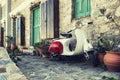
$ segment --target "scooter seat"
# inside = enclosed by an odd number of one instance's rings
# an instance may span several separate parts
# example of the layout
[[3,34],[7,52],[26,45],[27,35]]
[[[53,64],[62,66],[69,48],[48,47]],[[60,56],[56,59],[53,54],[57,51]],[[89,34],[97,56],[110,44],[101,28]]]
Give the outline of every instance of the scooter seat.
[[61,33],[60,35],[64,36],[62,37],[71,38],[72,36],[72,34],[68,33]]

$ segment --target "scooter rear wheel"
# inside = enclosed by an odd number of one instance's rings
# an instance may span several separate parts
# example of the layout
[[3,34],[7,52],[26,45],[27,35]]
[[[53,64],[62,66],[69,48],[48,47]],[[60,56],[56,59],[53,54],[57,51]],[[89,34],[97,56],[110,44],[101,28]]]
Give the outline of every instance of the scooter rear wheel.
[[91,64],[95,67],[97,67],[99,63],[97,57],[97,55],[93,52],[91,53],[90,54],[90,58]]

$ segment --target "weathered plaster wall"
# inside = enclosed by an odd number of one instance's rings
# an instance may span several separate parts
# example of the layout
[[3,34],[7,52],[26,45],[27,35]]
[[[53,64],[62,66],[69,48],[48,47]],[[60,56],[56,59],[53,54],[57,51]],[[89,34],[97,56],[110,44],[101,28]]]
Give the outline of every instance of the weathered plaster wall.
[[3,5],[2,8],[2,18],[5,18],[6,16],[6,5]]
[[[106,33],[119,34],[120,22],[120,1],[118,0],[90,0],[92,1],[91,4],[92,9],[91,16],[89,16],[77,19],[73,18],[72,17],[74,8],[73,7],[74,5],[72,1],[75,1],[73,0],[60,0],[60,32],[66,32],[71,28],[75,26],[77,24],[81,23],[83,25],[82,29],[86,32],[89,38],[89,39],[93,39],[97,37],[95,36],[99,36],[100,33]],[[87,24],[91,22],[94,24]]]
[[23,2],[26,0],[10,0],[12,1],[11,10],[11,11],[15,9],[17,7]]

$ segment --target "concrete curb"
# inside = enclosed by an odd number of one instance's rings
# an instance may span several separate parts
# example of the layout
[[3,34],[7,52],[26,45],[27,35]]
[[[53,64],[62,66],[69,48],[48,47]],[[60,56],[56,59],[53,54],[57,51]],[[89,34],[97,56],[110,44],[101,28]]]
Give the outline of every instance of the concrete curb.
[[26,77],[20,70],[16,65],[10,58],[7,51],[5,51],[7,50],[2,47],[0,47],[0,80],[28,80]]

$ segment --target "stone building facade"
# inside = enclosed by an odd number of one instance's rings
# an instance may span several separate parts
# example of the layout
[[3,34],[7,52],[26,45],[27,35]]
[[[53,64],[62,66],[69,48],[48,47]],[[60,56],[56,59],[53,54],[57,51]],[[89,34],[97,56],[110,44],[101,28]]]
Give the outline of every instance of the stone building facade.
[[[51,12],[50,8],[46,13],[46,8],[44,5],[47,5],[45,0],[9,0],[10,1],[9,5],[11,5],[11,9],[12,10],[8,11],[10,19],[10,26],[9,24],[10,35],[13,35],[14,31],[13,30],[13,22],[15,18],[20,18],[18,17],[23,16],[25,19],[25,25],[24,23],[25,29],[25,46],[29,46],[32,45],[31,39],[32,31],[31,33],[32,28],[31,15],[32,17],[31,8],[33,6],[35,6],[35,4],[39,3],[40,5],[41,14],[47,13],[47,15],[45,17],[41,16],[41,21],[40,25],[45,26],[47,22],[48,22],[47,26],[49,23],[49,21],[53,21],[55,23],[51,26],[57,26],[57,28],[52,31],[53,30],[47,30],[45,34],[44,32],[44,28],[41,29],[40,39],[41,38],[53,38],[56,36],[48,37],[44,37],[45,35],[50,36],[52,35],[48,35],[51,33],[55,35],[57,31],[57,35],[58,34],[62,32],[66,32],[71,28],[77,26],[75,25],[79,26],[82,24],[82,29],[87,33],[90,40],[94,39],[102,33],[117,34],[119,34],[120,30],[119,28],[120,24],[119,19],[120,21],[120,1],[118,0],[82,0],[85,1],[89,1],[90,3],[91,10],[90,15],[85,16],[77,18],[74,17],[75,7],[75,0],[57,0],[59,4],[59,8],[58,6],[57,9],[54,9],[54,12]],[[1,27],[8,28],[6,24],[6,18],[9,18],[5,16],[7,16],[6,9],[7,9],[6,2],[2,2],[1,6],[2,10],[2,17],[0,18],[1,20]],[[49,14],[53,14],[52,16],[56,15],[54,14],[52,13],[54,13],[59,14],[56,16],[59,16],[57,20],[58,20],[59,23],[57,24],[55,24],[56,19],[56,17],[55,17],[51,19],[51,17],[47,20],[43,18],[49,17]],[[56,6],[55,4],[57,3],[54,3],[55,7]],[[58,36],[56,37],[60,37],[62,36]],[[18,41],[18,45],[20,45],[19,43]],[[7,35],[8,33],[4,34]],[[8,0],[4,0],[7,1],[9,1]],[[51,1],[49,0],[47,0],[47,1]],[[55,11],[58,10],[58,12]],[[55,31],[54,32],[54,33],[51,32]],[[47,28],[50,29],[52,28]],[[56,0],[52,0],[54,1]],[[45,4],[43,5],[41,4]],[[58,28],[60,29],[57,29]]]
[[[105,33],[112,34],[110,33],[115,34],[113,33],[118,34],[119,34],[120,30],[119,28],[120,26],[119,27],[120,21],[119,23],[120,16],[119,18],[120,14],[119,8],[120,6],[120,1],[118,0],[91,0],[91,11],[90,16],[88,16],[80,18],[73,18],[74,8],[74,3],[72,3],[76,0],[60,0],[60,29],[61,33],[63,31],[67,31],[68,29],[69,28],[75,26],[77,23],[81,23],[82,25],[82,29],[87,33],[89,38],[92,39],[98,38],[96,37],[100,35],[100,33]],[[93,23],[91,24],[88,23]]]

